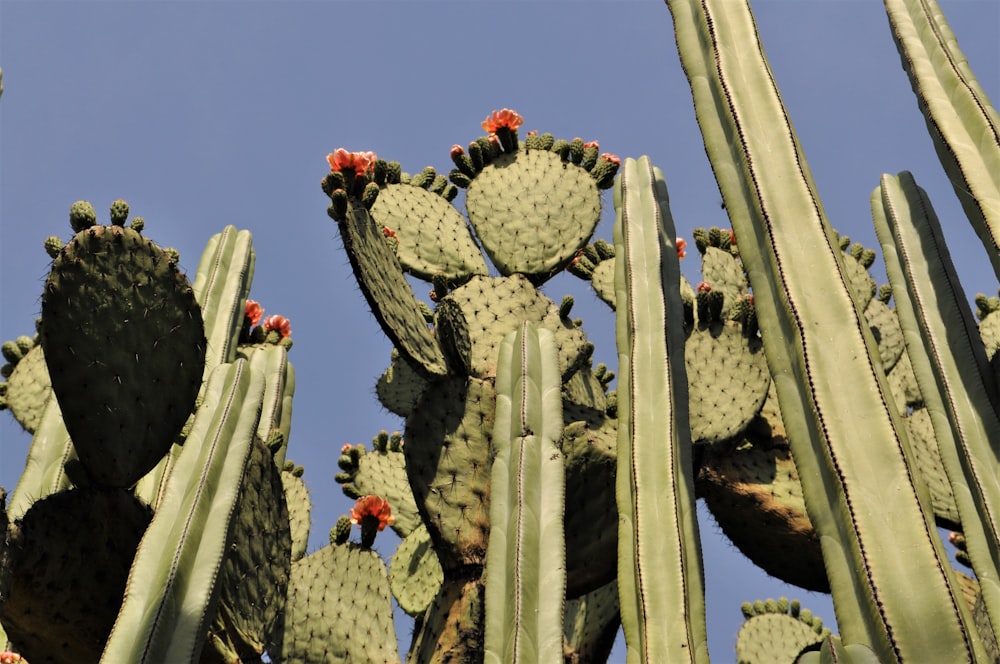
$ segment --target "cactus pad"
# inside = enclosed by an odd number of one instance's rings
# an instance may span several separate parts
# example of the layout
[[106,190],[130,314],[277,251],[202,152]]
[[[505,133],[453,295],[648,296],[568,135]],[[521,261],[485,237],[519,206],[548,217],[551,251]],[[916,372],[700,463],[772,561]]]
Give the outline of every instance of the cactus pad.
[[391,589],[401,608],[408,614],[415,617],[423,614],[437,595],[444,579],[441,566],[433,547],[430,536],[426,528],[420,525],[404,538],[393,557],[390,566],[389,576]]
[[591,284],[594,291],[600,299],[606,303],[614,311],[616,307],[616,299],[614,287],[615,261],[616,259],[614,257],[602,261],[595,267],[591,276]]
[[228,548],[219,578],[220,594],[219,615],[223,617],[227,635],[244,661],[250,661],[263,653],[270,639],[274,624],[284,607],[291,563],[291,542],[289,513],[287,509],[281,475],[263,444],[256,442],[252,444],[243,479],[232,543]]
[[746,441],[732,440],[705,447],[696,486],[724,533],[749,559],[766,572],[784,581],[809,590],[830,592],[818,537],[806,513],[801,485],[775,405],[770,399],[764,410],[767,416],[751,426]]
[[620,626],[620,610],[617,580],[612,582],[576,599],[567,601],[564,617],[564,628],[568,662],[607,662]]
[[371,310],[387,336],[414,368],[428,376],[445,375],[446,369],[442,353],[429,329],[420,306],[404,275],[393,250],[388,246],[382,233],[363,206],[354,204],[349,211],[348,219],[338,225],[354,274]]
[[908,415],[903,420],[920,475],[930,492],[932,506],[935,517],[940,526],[955,530],[961,528],[958,510],[952,488],[945,471],[929,414],[926,408],[917,408]]
[[793,616],[788,613],[789,604],[786,599],[744,604],[744,612],[749,614],[737,637],[736,651],[738,664],[794,664],[804,649],[819,645],[831,630],[822,626],[822,621],[807,611],[798,612]]
[[90,488],[60,492],[38,501],[7,530],[8,544],[4,563],[5,587],[0,587],[0,615],[9,638],[19,645],[21,654],[30,662],[94,662],[99,661],[103,647],[120,608],[128,574],[136,548],[151,518],[150,509],[125,490]]
[[205,358],[205,338],[200,310],[188,282],[163,250],[131,229],[114,226],[95,226],[76,235],[55,260],[43,294],[41,339],[54,391],[82,463],[93,480],[109,486],[126,487],[135,483],[164,456],[187,419],[201,385]]
[[564,456],[566,472],[565,524],[567,597],[574,598],[592,591],[614,579],[617,573],[618,514],[615,493],[617,434],[616,420],[605,417],[602,413],[564,401],[563,410],[565,425],[559,445]]
[[701,268],[703,280],[711,285],[714,291],[721,291],[724,295],[724,303],[721,315],[726,319],[730,308],[737,299],[747,293],[748,285],[741,265],[735,258],[730,251],[713,246],[707,246],[703,255]]
[[351,497],[358,497],[364,495],[376,495],[385,498],[391,507],[394,518],[392,528],[400,537],[404,537],[420,525],[420,518],[407,476],[406,460],[403,452],[389,448],[375,449],[368,453],[360,446],[347,455],[349,459],[340,466],[346,471],[343,476],[337,475],[337,481],[342,483],[345,494]]
[[685,345],[685,360],[689,383],[688,387],[691,434],[694,442],[720,442],[737,436],[746,428],[759,411],[767,395],[771,380],[759,337],[745,335],[741,326],[728,322],[715,322],[710,325],[700,324],[691,331]]
[[398,350],[393,349],[389,366],[379,379],[376,385],[376,394],[381,404],[389,411],[402,417],[408,417],[420,396],[426,388],[428,383],[406,362],[401,358]]
[[453,363],[460,364],[460,372],[479,378],[495,376],[500,343],[507,334],[516,330],[523,321],[527,320],[554,333],[559,352],[559,369],[564,380],[582,365],[592,351],[581,330],[568,321],[560,318],[557,306],[520,275],[511,277],[491,278],[476,277],[447,296],[438,308],[437,329],[444,348],[448,349]]
[[872,298],[864,311],[864,316],[871,329],[878,343],[879,353],[883,370],[887,372],[891,371],[901,356],[905,348],[905,344],[902,330],[895,312],[880,300]]
[[376,552],[352,543],[329,545],[293,564],[285,612],[278,621],[275,644],[269,649],[271,660],[288,664],[350,664],[354,662],[400,662],[392,616],[391,594],[384,565]]
[[375,222],[394,234],[398,244],[396,254],[403,269],[420,278],[429,281],[437,274],[451,283],[462,283],[472,276],[487,274],[487,266],[463,216],[444,198],[423,188],[406,184],[388,184],[383,186],[370,212]]
[[594,178],[584,169],[562,160],[558,154],[545,150],[519,150],[499,157],[481,171],[469,186],[466,201],[469,218],[481,243],[494,264],[503,276],[518,273],[528,275],[534,283],[540,283],[567,264],[587,242],[601,217],[601,195]]
[[477,379],[447,378],[424,394],[413,415],[407,420],[404,449],[407,473],[423,521],[427,526],[444,569],[463,564],[483,564],[489,535],[489,489],[492,433],[495,414],[495,391],[491,382]]
[[51,386],[43,351],[41,345],[35,345],[18,361],[6,382],[6,393],[2,400],[20,425],[28,432],[33,433],[39,425],[46,404],[51,394]]
[[281,472],[281,479],[285,493],[285,500],[288,510],[291,540],[291,556],[292,562],[301,559],[307,551],[310,526],[311,503],[308,491],[302,478],[293,472],[285,470]]

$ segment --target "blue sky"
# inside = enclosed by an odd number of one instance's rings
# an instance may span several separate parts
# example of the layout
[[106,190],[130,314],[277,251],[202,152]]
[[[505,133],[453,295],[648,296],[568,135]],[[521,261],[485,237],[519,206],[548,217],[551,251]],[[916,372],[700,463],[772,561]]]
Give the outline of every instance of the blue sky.
[[[380,429],[402,429],[402,422],[377,405],[372,386],[388,362],[390,348],[356,286],[318,183],[328,169],[324,156],[338,147],[373,151],[415,173],[428,164],[445,173],[451,166],[447,151],[482,134],[479,124],[493,108],[512,107],[525,117],[525,128],[601,142],[602,149],[628,158],[648,154],[665,173],[679,235],[688,237],[695,226],[728,225],[704,151],[676,53],[669,11],[657,2],[64,2],[0,0],[0,58],[5,88],[0,110],[0,341],[32,332],[49,260],[41,245],[49,234],[68,238],[67,209],[79,198],[92,201],[103,219],[112,200],[123,197],[147,221],[146,236],[180,251],[182,267],[192,273],[207,239],[228,223],[253,231],[258,256],[252,298],[292,320],[297,386],[289,457],[305,466],[314,506],[312,548],[324,544],[328,528],[351,506],[333,480],[340,445],[368,441]],[[936,205],[969,295],[994,292],[998,284],[936,158],[892,41],[880,3],[846,0],[755,1],[754,5],[765,47],[834,227],[873,247],[868,197],[882,173],[910,169]],[[783,586],[747,563],[703,518],[711,651],[717,661],[730,661],[742,601],[781,595],[797,596],[828,622],[834,619],[828,600]],[[941,3],[981,84],[993,100],[1000,100],[1000,5],[991,0],[949,0]],[[566,274],[545,287],[555,301],[572,292],[599,361],[615,365],[613,317],[579,281]],[[30,440],[5,415],[0,420],[0,485],[13,490]],[[697,280],[698,258],[693,250],[682,267]],[[389,556],[396,544],[386,537],[376,547]],[[609,214],[597,235],[610,239]]]

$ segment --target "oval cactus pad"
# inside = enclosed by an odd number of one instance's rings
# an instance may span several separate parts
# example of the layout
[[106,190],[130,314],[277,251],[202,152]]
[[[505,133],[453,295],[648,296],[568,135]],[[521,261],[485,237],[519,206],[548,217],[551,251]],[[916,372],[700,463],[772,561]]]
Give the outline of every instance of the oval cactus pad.
[[521,150],[499,157],[480,172],[468,188],[466,201],[469,218],[483,247],[502,275],[521,273],[529,276],[537,284],[567,264],[586,243],[593,233],[601,215],[601,197],[597,184],[591,174],[583,168],[562,160],[558,154],[545,150]]
[[429,282],[435,275],[440,275],[450,282],[463,282],[472,276],[487,274],[487,266],[464,217],[443,197],[420,187],[407,184],[388,184],[382,188],[370,212],[373,219],[384,228],[384,234],[394,234],[397,241],[397,257],[405,271]]
[[79,457],[94,482],[113,487],[129,487],[150,470],[168,450],[190,414],[200,387],[205,359],[205,337],[201,313],[191,287],[167,253],[132,229],[113,226],[94,226],[77,234],[54,261],[43,295],[41,339],[54,391]]

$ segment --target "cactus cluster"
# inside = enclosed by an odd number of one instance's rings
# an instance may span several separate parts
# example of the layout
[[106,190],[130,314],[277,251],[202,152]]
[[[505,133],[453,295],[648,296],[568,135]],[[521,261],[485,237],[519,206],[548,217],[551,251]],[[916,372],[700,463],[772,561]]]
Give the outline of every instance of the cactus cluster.
[[[106,226],[86,201],[70,207],[71,239],[45,241],[52,260],[36,334],[5,343],[0,402],[34,436],[23,476],[9,497],[0,490],[0,643],[30,662],[400,662],[392,602],[415,619],[407,662],[595,662],[607,660],[617,630],[623,628],[630,662],[708,662],[704,575],[695,505],[702,498],[725,535],[757,566],[788,583],[834,596],[839,636],[793,599],[748,601],[735,647],[737,662],[1000,661],[995,628],[1000,615],[1000,468],[991,441],[1000,437],[996,351],[1000,344],[1000,298],[976,297],[978,323],[967,307],[930,201],[908,173],[883,177],[871,198],[872,212],[890,284],[880,287],[869,272],[877,253],[831,229],[761,48],[748,5],[728,0],[669,0],[679,51],[732,228],[693,229],[702,275],[696,286],[680,274],[688,243],[678,237],[663,173],[646,158],[621,160],[592,142],[529,132],[513,109],[494,110],[481,124],[486,134],[448,151],[454,167],[446,176],[427,166],[414,176],[370,152],[333,151],[321,185],[357,282],[393,350],[375,391],[385,409],[405,419],[404,430],[342,447],[334,479],[356,506],[330,529],[329,544],[309,554],[310,502],[303,469],[287,459],[296,372],[289,362],[292,322],[248,298],[256,259],[249,232],[227,227],[207,244],[193,284],[179,271],[177,254],[145,238],[145,222],[116,200]],[[972,77],[931,0],[885,0],[894,37],[948,172],[998,267],[1000,122]],[[568,296],[557,304],[541,288],[564,271],[585,280],[615,314],[618,368],[593,364],[594,350]],[[601,191],[614,187],[615,223],[611,239],[594,238],[604,205]],[[388,565],[371,546],[387,526],[402,540]],[[968,575],[952,567],[937,528],[947,528]]]

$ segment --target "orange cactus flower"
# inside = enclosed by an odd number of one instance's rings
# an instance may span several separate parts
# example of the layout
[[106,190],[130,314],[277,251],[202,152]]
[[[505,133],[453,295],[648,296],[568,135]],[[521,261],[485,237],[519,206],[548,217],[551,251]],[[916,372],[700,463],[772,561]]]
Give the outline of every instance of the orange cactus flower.
[[397,232],[387,226],[383,228],[383,233],[384,237],[394,239],[398,241],[398,236]]
[[27,664],[26,660],[25,660],[18,654],[11,651],[0,652],[0,664],[13,664],[20,663]]
[[245,315],[250,321],[251,326],[254,326],[258,324],[264,312],[264,310],[258,302],[253,300],[248,299],[246,302],[245,311]]
[[273,315],[264,319],[263,326],[266,331],[278,331],[282,337],[289,337],[291,334],[290,321],[283,316],[277,315]]
[[599,142],[595,140],[586,143],[585,142],[583,147],[586,149],[599,149]]
[[730,229],[729,232],[729,237],[731,246],[732,245],[736,245],[736,237],[734,229]]
[[490,134],[494,134],[500,127],[505,127],[513,131],[520,127],[523,123],[523,117],[516,112],[510,109],[505,108],[498,111],[494,111],[487,119],[482,122],[482,128]]
[[383,531],[386,526],[394,524],[394,520],[389,503],[384,498],[374,495],[363,496],[357,500],[355,506],[350,510],[352,524],[360,524],[365,517],[372,517],[378,520],[378,531]]
[[686,249],[687,243],[685,239],[681,238],[676,238],[675,243],[678,259],[683,259],[686,255]]
[[327,159],[332,171],[353,170],[355,174],[359,175],[365,173],[372,168],[377,157],[375,153],[370,151],[366,152],[349,152],[343,148],[338,148],[335,152],[328,154]]

